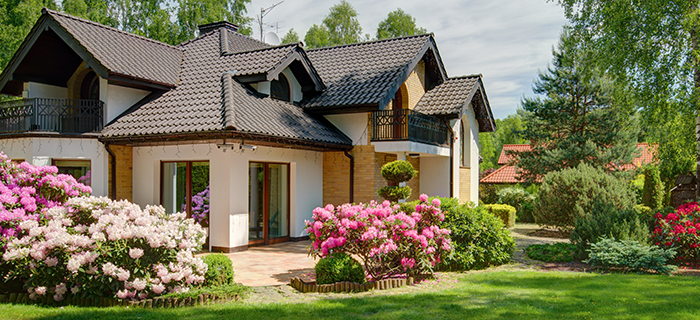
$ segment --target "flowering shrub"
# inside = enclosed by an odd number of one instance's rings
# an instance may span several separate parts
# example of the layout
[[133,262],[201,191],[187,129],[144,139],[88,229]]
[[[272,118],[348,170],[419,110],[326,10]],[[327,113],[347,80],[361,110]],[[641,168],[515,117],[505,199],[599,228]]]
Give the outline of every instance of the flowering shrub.
[[77,182],[72,176],[64,174],[57,174],[58,170],[55,166],[35,166],[25,162],[18,164],[11,161],[7,156],[0,152],[0,246],[4,246],[4,243],[20,235],[21,231],[17,226],[24,220],[38,220],[41,213],[50,208],[62,205],[69,197],[88,195],[92,192],[91,188]]
[[690,202],[678,207],[675,212],[664,214],[660,212],[655,215],[655,227],[652,236],[654,244],[663,248],[675,248],[676,252],[675,260],[677,264],[698,266],[700,263],[700,238],[697,233],[700,228],[700,207],[697,202]]
[[11,262],[16,266],[9,275],[27,279],[25,285],[32,299],[51,294],[56,301],[61,301],[68,291],[86,297],[115,297],[123,299],[141,299],[171,292],[187,292],[190,285],[202,283],[208,267],[202,260],[193,256],[193,251],[202,245],[204,238],[203,229],[191,219],[185,219],[185,213],[168,215],[161,206],[147,206],[143,211],[139,206],[126,201],[112,201],[106,198],[80,197],[70,199],[62,206],[56,206],[46,211],[44,219],[37,220],[31,219],[20,222],[19,227],[24,236],[11,241],[3,255],[4,261]]
[[388,200],[379,205],[373,201],[368,205],[343,204],[337,207],[328,204],[325,208],[318,207],[313,212],[313,221],[306,221],[308,233],[312,242],[311,254],[323,258],[335,252],[340,252],[355,256],[364,264],[365,270],[371,278],[376,280],[399,274],[407,273],[411,275],[429,271],[440,261],[443,254],[451,251],[450,230],[438,227],[439,223],[445,218],[440,209],[440,200],[435,199],[429,204],[427,195],[421,194],[419,204],[415,206],[415,211],[410,213],[399,211],[399,205],[392,206]]
[[[207,219],[209,212],[210,194],[209,185],[204,190],[198,193],[192,197],[192,214],[191,216],[197,223],[201,223]],[[181,211],[186,211],[186,204],[182,204]]]

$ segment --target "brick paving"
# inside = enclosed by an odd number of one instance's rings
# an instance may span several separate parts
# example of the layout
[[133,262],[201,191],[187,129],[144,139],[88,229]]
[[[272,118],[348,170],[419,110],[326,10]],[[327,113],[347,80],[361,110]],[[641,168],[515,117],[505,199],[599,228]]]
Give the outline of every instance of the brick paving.
[[311,257],[309,257],[307,247],[310,246],[310,242],[306,241],[300,242],[289,242],[267,246],[251,247],[246,251],[239,252],[228,254],[233,263],[235,276],[234,280],[239,283],[250,286],[287,285],[293,277],[299,277],[305,280],[311,280],[316,261]]

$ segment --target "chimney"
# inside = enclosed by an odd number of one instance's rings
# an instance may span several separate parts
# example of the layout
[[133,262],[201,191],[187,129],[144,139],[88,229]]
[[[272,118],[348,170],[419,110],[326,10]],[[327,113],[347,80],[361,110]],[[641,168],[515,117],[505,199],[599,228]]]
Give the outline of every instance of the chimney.
[[199,35],[203,35],[204,34],[220,28],[226,28],[232,31],[237,32],[239,28],[237,25],[226,21],[219,21],[221,22],[217,22],[201,25],[199,27]]

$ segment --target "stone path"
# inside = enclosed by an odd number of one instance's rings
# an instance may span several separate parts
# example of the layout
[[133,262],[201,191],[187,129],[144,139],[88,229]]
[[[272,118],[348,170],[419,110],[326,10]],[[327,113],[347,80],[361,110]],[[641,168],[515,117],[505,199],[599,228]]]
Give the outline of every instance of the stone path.
[[248,286],[254,286],[287,285],[293,277],[297,277],[306,280],[310,280],[313,273],[316,262],[313,258],[309,257],[307,248],[311,243],[307,241],[300,242],[289,242],[266,246],[252,247],[245,251],[228,254],[233,263],[235,281]]

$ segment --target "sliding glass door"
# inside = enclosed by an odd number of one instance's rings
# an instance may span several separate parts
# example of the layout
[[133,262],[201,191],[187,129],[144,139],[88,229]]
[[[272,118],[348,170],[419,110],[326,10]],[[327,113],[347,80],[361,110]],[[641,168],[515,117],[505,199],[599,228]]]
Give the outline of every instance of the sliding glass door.
[[249,244],[268,244],[286,241],[289,239],[289,164],[250,162],[249,167]]
[[[205,161],[185,161],[181,162],[162,162],[161,167],[161,203],[168,213],[181,212],[186,212],[188,217],[192,218],[199,223],[208,231],[209,223],[209,187],[210,177],[209,162]],[[208,246],[208,234],[207,238],[205,246]]]

